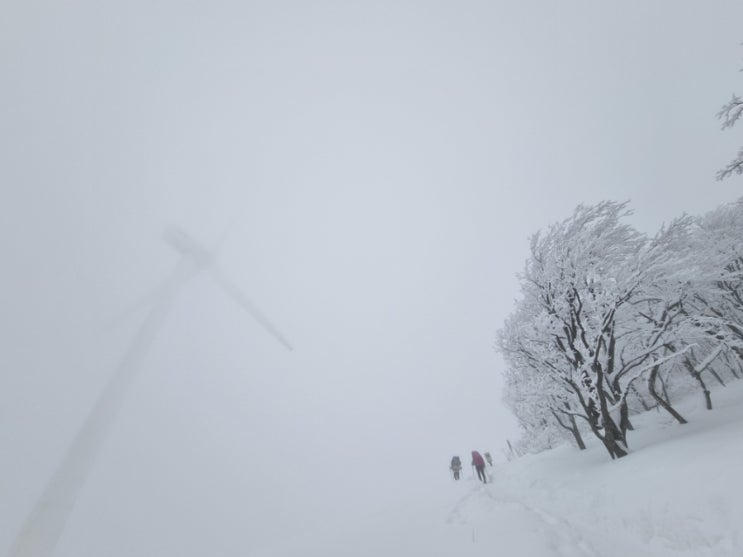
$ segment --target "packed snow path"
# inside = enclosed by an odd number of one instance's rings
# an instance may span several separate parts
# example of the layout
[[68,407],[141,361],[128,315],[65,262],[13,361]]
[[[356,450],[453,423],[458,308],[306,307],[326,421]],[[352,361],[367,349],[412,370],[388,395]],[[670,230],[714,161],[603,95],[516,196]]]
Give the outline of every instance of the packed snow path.
[[471,543],[467,545],[465,555],[484,555],[483,546],[491,548],[502,546],[517,548],[524,555],[566,557],[596,556],[577,530],[565,521],[554,516],[541,509],[531,507],[519,501],[509,501],[496,496],[492,484],[479,486],[465,497],[450,513],[447,523],[453,525],[459,525],[471,530]]
[[507,549],[510,556],[559,557],[597,556],[577,530],[564,521],[540,509],[532,508],[522,503],[498,498],[496,484],[483,485],[473,478],[466,478],[447,487],[445,495],[438,494],[439,498],[446,499],[448,504],[438,508],[422,501],[402,507],[392,508],[369,517],[368,521],[357,530],[327,535],[327,539],[316,547],[300,544],[285,553],[286,557],[301,549],[305,555],[376,557],[383,555],[390,557],[444,556],[471,557],[490,556]]

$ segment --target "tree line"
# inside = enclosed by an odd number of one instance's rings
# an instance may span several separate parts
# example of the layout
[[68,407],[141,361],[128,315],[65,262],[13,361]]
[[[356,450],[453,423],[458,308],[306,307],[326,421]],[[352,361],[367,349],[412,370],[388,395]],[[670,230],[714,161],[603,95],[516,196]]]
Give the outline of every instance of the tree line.
[[658,407],[683,425],[687,420],[673,404],[682,396],[698,391],[708,409],[714,408],[710,383],[722,384],[743,377],[743,198],[700,216],[681,215],[652,235],[642,233],[626,222],[631,212],[627,203],[607,201],[591,206],[579,206],[567,219],[533,235],[524,271],[519,276],[521,293],[514,310],[498,332],[496,344],[506,363],[504,400],[515,415],[523,431],[518,451],[540,451],[567,437],[583,450],[586,434],[596,436],[613,459],[627,455],[633,414]]

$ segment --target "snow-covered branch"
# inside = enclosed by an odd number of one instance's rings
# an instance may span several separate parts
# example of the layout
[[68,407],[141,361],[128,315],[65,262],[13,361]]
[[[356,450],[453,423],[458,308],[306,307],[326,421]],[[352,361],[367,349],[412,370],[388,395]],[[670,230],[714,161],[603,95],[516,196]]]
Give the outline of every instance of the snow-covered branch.
[[716,173],[716,180],[721,181],[734,174],[739,175],[743,174],[743,147],[741,147],[734,158]]
[[721,128],[723,130],[734,126],[737,121],[743,112],[743,100],[735,94],[733,94],[730,101],[725,104],[717,114],[717,118],[723,121]]

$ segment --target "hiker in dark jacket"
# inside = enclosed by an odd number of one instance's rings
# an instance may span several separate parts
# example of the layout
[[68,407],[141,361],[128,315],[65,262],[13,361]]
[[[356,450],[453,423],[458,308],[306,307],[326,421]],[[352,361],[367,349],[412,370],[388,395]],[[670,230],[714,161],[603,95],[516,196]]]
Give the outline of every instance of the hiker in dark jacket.
[[451,461],[450,468],[452,470],[455,481],[459,479],[460,473],[462,466],[460,458],[457,456],[453,456]]
[[479,478],[483,483],[487,483],[485,473],[485,462],[481,454],[477,451],[472,451],[472,464],[475,468],[477,472]]

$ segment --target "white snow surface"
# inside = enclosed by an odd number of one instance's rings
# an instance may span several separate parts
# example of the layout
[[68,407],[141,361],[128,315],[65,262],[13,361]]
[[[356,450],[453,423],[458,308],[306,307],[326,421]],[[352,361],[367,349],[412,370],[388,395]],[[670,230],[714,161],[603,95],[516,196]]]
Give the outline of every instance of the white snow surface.
[[[653,411],[631,418],[636,430],[629,435],[631,454],[613,462],[603,448],[591,439],[585,452],[567,446],[489,466],[489,484],[479,483],[467,467],[462,479],[454,482],[447,470],[450,454],[442,454],[442,461],[399,462],[399,476],[389,477],[390,468],[381,466],[378,476],[361,475],[353,485],[316,480],[313,492],[326,495],[325,514],[314,517],[281,515],[270,524],[271,510],[254,516],[247,499],[237,511],[206,512],[218,508],[200,493],[173,497],[167,505],[152,504],[135,512],[121,493],[113,513],[90,514],[90,508],[106,492],[94,477],[76,507],[69,525],[54,555],[59,557],[107,555],[191,555],[269,557],[374,557],[491,556],[496,555],[540,557],[737,557],[743,554],[743,484],[740,480],[743,451],[743,380],[726,387],[713,390],[714,411],[705,410],[701,392],[675,406],[691,423],[679,426],[664,412]],[[142,512],[154,527],[146,538],[134,520]],[[4,554],[14,534],[10,528],[1,533],[0,555]],[[281,475],[265,474],[266,489],[278,490]],[[108,514],[112,523],[96,521],[95,516]],[[177,522],[178,513],[192,516],[189,520]],[[467,465],[469,452],[457,451]],[[384,491],[385,477],[392,488]]]
[[630,432],[631,455],[612,462],[603,448],[594,443],[584,452],[566,446],[489,467],[490,483],[484,486],[469,473],[457,482],[442,475],[441,484],[433,485],[409,502],[368,516],[356,529],[327,533],[269,549],[265,556],[349,556],[367,557],[455,556],[608,557],[743,556],[743,483],[739,480],[743,458],[743,383],[714,391],[715,410],[705,410],[701,394],[677,406],[691,422],[680,426],[664,414],[653,411],[633,418],[636,431]]

